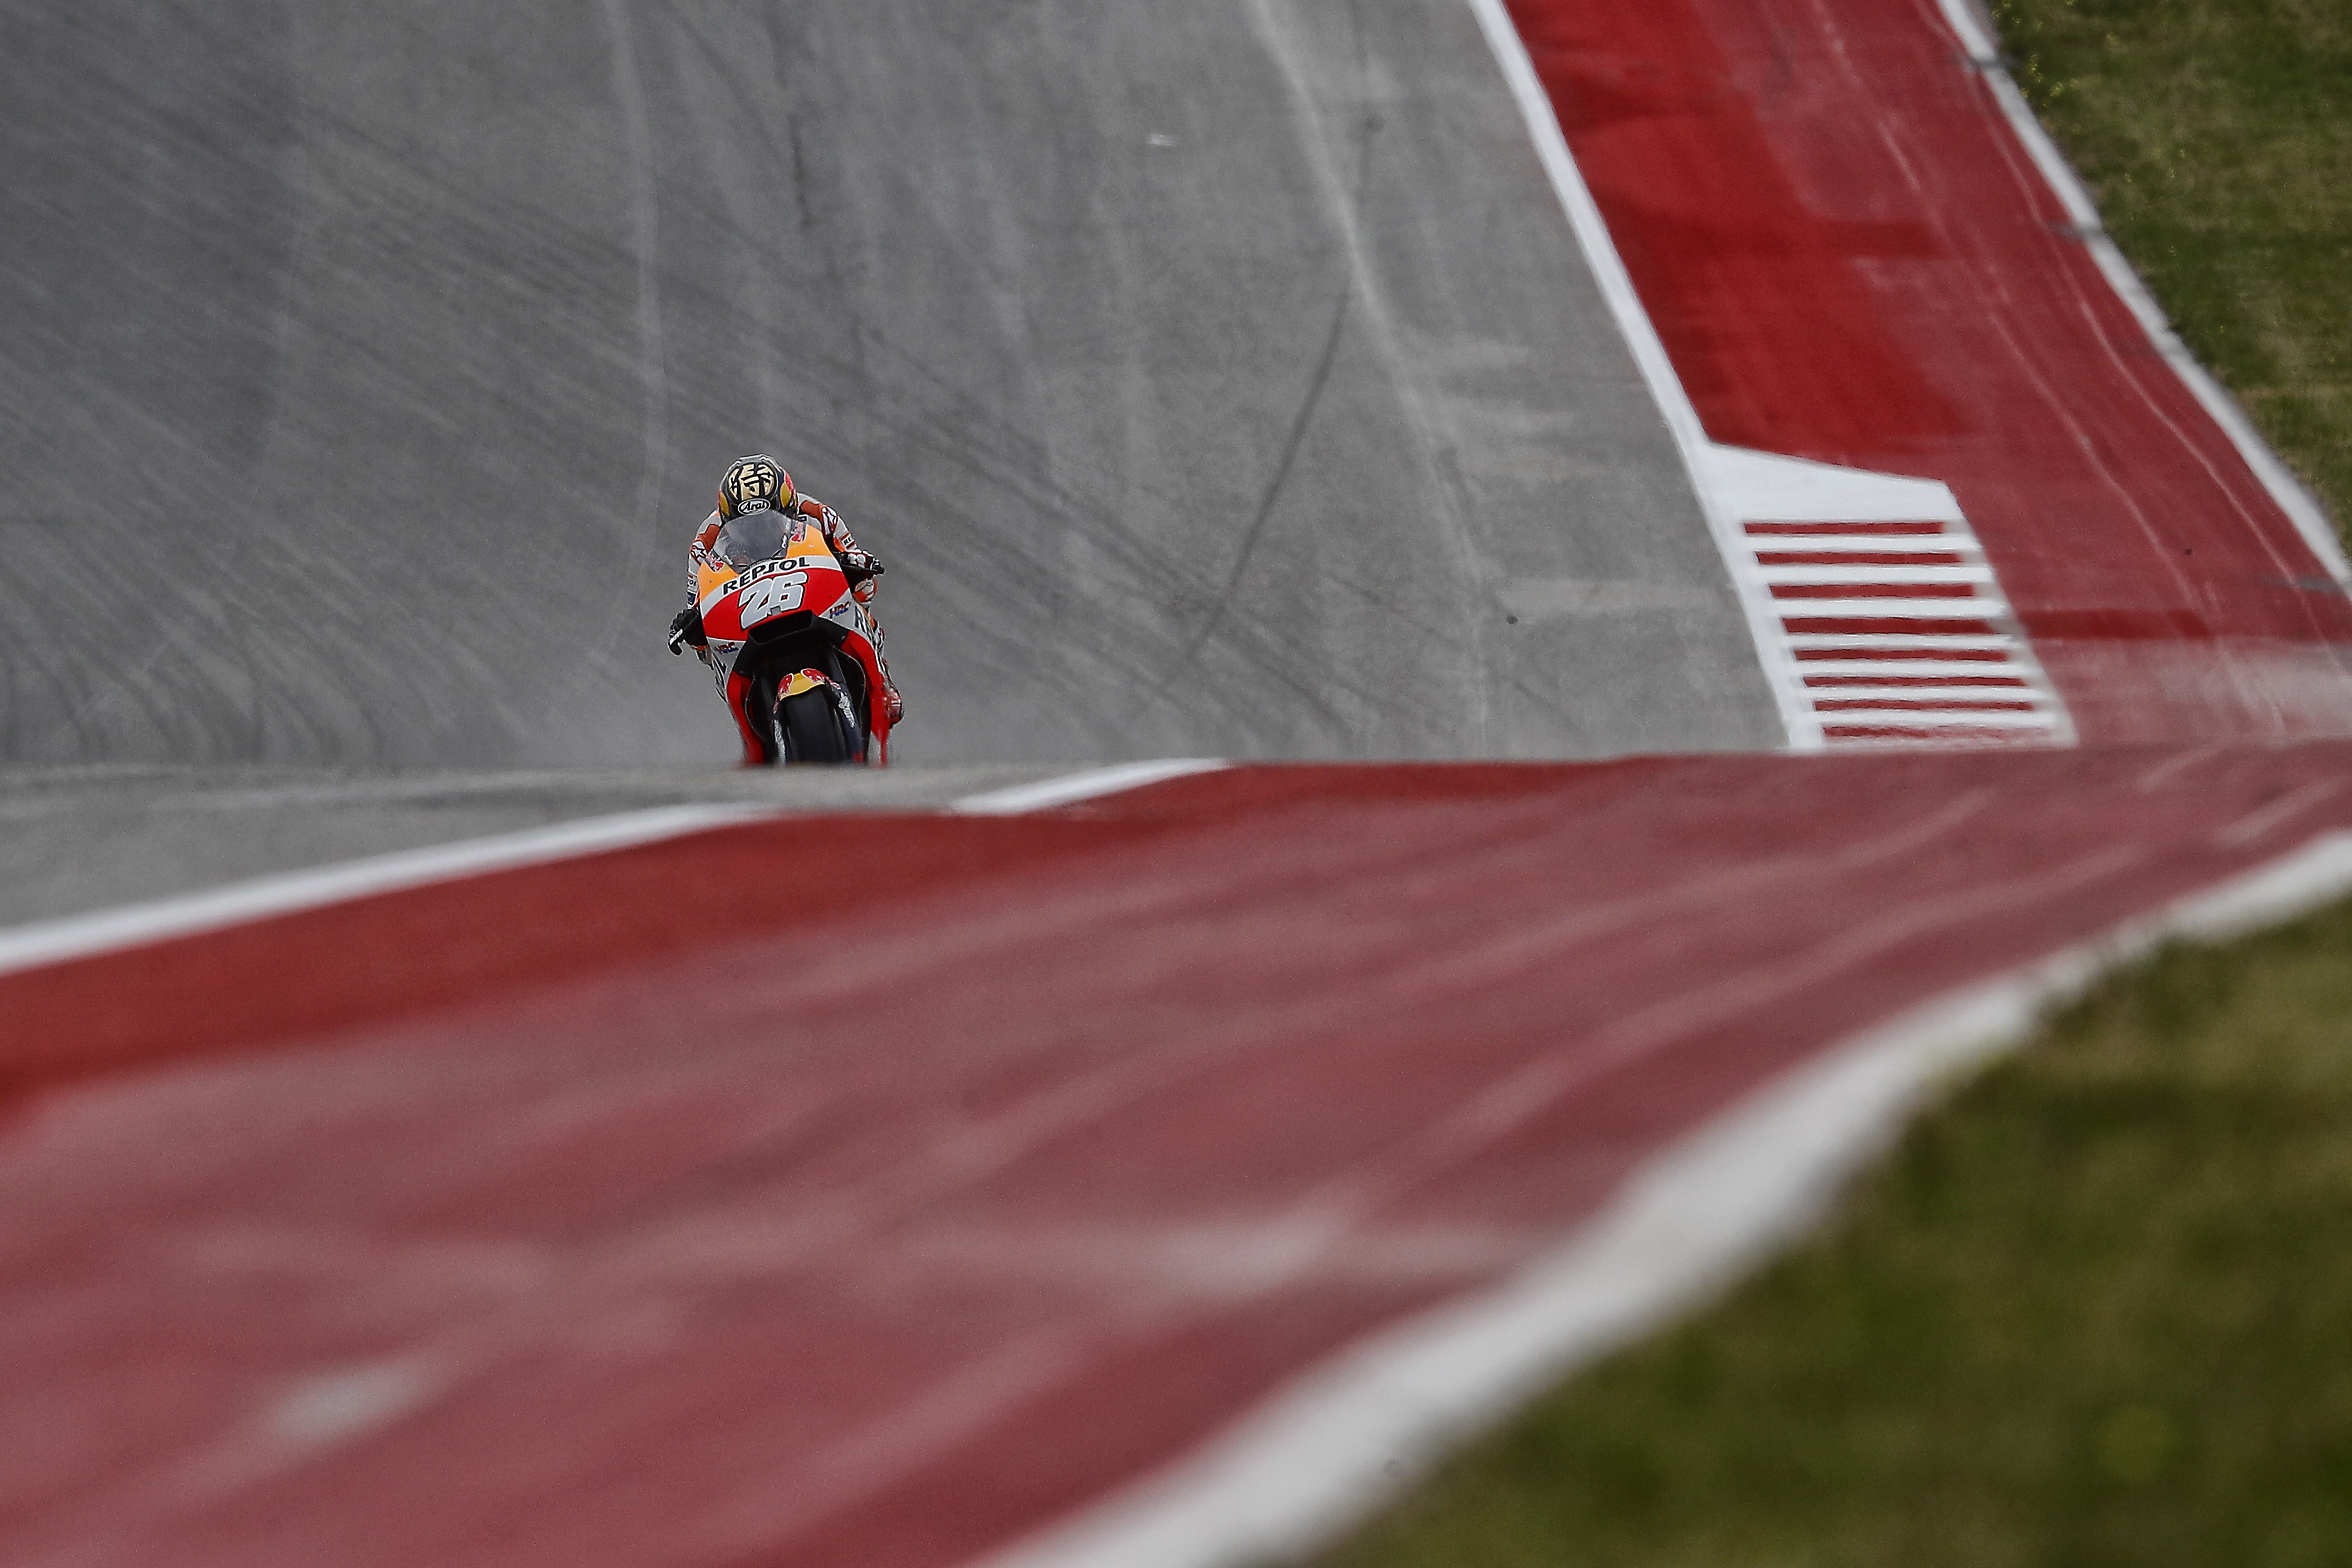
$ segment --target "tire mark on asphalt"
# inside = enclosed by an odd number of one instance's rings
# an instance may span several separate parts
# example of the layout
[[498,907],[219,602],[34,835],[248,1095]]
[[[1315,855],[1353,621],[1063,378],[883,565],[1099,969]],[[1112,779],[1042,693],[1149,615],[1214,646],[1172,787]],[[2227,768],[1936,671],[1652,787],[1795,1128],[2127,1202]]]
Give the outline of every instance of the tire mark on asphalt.
[[1268,521],[1283,492],[1330,379],[1349,316],[1350,291],[1343,290],[1337,303],[1326,340],[1275,469],[1264,489],[1222,590],[1202,624],[1189,639],[1179,658],[1154,688],[1146,700],[1159,697],[1196,659],[1203,646],[1224,621]]

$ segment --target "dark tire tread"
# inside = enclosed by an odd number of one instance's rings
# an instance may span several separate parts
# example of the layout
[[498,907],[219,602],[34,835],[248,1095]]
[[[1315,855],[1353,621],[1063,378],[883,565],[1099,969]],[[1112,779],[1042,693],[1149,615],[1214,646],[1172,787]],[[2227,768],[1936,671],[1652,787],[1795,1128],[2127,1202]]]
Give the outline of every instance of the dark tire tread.
[[786,699],[778,705],[775,724],[781,761],[788,763],[842,763],[854,760],[855,753],[830,689],[820,689]]

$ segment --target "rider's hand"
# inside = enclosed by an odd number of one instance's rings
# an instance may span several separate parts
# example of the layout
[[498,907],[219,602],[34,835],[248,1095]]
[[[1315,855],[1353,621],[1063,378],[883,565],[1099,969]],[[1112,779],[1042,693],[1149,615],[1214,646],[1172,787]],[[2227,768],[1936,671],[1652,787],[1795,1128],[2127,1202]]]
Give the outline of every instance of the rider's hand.
[[703,633],[698,605],[689,605],[674,617],[669,626],[667,645],[674,656],[681,655],[684,647],[688,645],[698,647],[708,646]]
[[869,553],[863,551],[848,552],[844,559],[845,574],[852,585],[884,575],[885,571],[883,564]]

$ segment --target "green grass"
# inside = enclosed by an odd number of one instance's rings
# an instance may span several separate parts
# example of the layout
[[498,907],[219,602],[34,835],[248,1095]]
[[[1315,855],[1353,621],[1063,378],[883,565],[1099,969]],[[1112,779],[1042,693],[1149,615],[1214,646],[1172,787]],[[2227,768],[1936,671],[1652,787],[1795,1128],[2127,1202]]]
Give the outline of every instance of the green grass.
[[1559,1388],[1322,1560],[1326,1568],[1629,1568],[2294,1567],[2352,1563],[2352,903],[2282,930],[2223,948],[2177,948],[2116,977],[2053,1019],[2042,1038],[1924,1119],[1822,1232],[1711,1308]]
[[2273,445],[2331,506],[2340,526],[2352,522],[2352,0],[1992,0],[2020,84],[2092,190],[2108,226],[2193,352],[2233,392]]

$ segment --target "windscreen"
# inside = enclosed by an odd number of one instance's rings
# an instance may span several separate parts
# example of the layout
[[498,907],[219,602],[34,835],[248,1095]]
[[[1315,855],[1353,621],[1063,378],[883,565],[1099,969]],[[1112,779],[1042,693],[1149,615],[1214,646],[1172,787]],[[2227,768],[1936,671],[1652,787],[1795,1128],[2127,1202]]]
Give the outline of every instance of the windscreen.
[[792,531],[783,514],[771,509],[743,514],[724,523],[713,544],[713,552],[739,570],[782,553],[789,542]]

